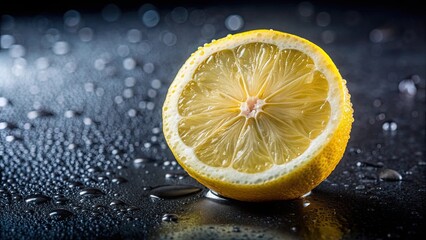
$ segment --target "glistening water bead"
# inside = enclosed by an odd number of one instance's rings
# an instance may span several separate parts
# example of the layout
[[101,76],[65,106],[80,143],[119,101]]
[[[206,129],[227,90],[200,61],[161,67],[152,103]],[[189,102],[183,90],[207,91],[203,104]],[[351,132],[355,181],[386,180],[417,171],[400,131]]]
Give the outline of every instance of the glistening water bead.
[[383,123],[382,126],[383,131],[392,132],[397,130],[397,126],[398,127],[396,122],[392,121],[387,121]]

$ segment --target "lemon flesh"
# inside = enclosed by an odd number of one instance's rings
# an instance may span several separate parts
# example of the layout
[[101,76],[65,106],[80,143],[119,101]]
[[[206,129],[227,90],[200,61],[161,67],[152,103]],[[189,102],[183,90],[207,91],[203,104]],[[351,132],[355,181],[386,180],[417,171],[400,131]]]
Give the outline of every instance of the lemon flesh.
[[199,160],[210,166],[225,168],[229,167],[241,172],[250,173],[262,172],[274,166],[286,163],[297,157],[307,149],[312,139],[316,138],[324,129],[330,117],[330,106],[327,100],[328,84],[321,72],[314,70],[313,60],[305,54],[297,50],[280,50],[274,45],[263,43],[250,43],[231,49],[223,50],[212,55],[199,65],[191,80],[186,86],[179,99],[178,110],[182,118],[179,122],[179,134],[185,144],[194,149],[195,153]]

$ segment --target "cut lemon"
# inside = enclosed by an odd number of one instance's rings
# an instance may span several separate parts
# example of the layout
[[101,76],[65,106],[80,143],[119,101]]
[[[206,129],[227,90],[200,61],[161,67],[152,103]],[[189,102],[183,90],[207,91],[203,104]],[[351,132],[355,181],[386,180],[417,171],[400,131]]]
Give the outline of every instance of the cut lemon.
[[294,35],[271,30],[255,30],[225,37],[199,48],[183,65],[170,87],[163,108],[163,130],[168,144],[180,165],[194,178],[207,187],[226,197],[247,201],[262,201],[298,198],[311,190],[328,177],[343,156],[349,136],[353,120],[353,111],[346,85],[331,59],[321,48],[310,42]]

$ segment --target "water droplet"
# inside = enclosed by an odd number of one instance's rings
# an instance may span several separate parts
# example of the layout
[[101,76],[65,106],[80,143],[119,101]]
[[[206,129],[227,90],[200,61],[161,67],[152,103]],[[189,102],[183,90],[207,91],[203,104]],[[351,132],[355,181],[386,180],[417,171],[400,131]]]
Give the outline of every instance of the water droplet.
[[330,30],[326,30],[322,32],[321,37],[324,43],[329,44],[334,42],[336,37],[336,35],[334,31]]
[[114,4],[108,4],[103,8],[101,13],[104,20],[108,22],[112,22],[116,21],[120,18],[121,12],[121,10]]
[[0,108],[5,107],[8,105],[9,105],[9,100],[8,99],[4,97],[0,97]]
[[413,80],[411,79],[406,79],[404,80],[403,80],[399,83],[398,88],[400,93],[405,95],[406,96],[415,96],[417,92],[417,89],[415,84]]
[[162,217],[162,221],[165,222],[177,222],[178,220],[178,216],[174,214],[164,214]]
[[110,202],[110,206],[114,207],[121,206],[125,206],[126,204],[126,203],[120,200],[115,200]]
[[72,118],[78,116],[82,115],[81,114],[80,112],[71,110],[67,110],[66,112],[65,110],[64,116],[67,118]]
[[177,198],[189,195],[195,194],[201,191],[201,189],[197,187],[189,185],[165,185],[163,186],[159,186],[152,189],[151,189],[150,193],[150,197],[155,198],[170,199]]
[[392,132],[397,130],[397,123],[393,121],[387,121],[383,123],[382,126],[383,131]]
[[162,40],[165,45],[169,46],[173,46],[175,45],[177,41],[177,37],[174,33],[166,31],[162,35]]
[[129,55],[130,51],[129,47],[126,45],[119,45],[117,49],[117,54],[121,57],[127,57]]
[[127,33],[127,38],[130,43],[137,43],[141,41],[142,35],[140,30],[136,29],[130,29]]
[[208,39],[213,37],[215,35],[216,31],[216,29],[214,25],[210,24],[204,24],[202,28],[201,29],[201,34],[204,38]]
[[160,89],[162,85],[161,81],[157,79],[153,79],[155,80],[152,80],[151,85],[152,88],[156,89]]
[[92,125],[93,122],[91,118],[86,117],[83,119],[83,123],[86,125]]
[[158,24],[160,20],[160,16],[158,12],[156,10],[152,9],[151,9],[143,13],[142,20],[145,26],[150,27],[154,27]]
[[7,129],[15,129],[18,127],[14,124],[9,122],[2,121],[1,123],[0,121],[0,130]]
[[112,183],[119,184],[126,183],[128,180],[123,177],[119,176],[112,178]]
[[394,170],[390,169],[382,169],[384,170],[380,171],[379,176],[380,179],[386,181],[401,181],[402,179],[402,178],[401,174]]
[[94,33],[92,29],[88,27],[83,27],[85,28],[80,29],[78,33],[80,40],[84,42],[90,42],[92,40]]
[[310,206],[311,203],[307,200],[305,198],[303,201],[303,207],[307,207]]
[[49,214],[49,215],[52,219],[59,220],[63,220],[69,217],[73,216],[73,213],[65,209],[53,209]]
[[96,188],[88,188],[80,190],[79,195],[85,197],[98,197],[104,195],[104,193],[100,190]]
[[83,183],[77,181],[73,181],[68,184],[68,185],[70,188],[79,187],[79,188],[83,186]]
[[124,81],[126,87],[131,87],[135,86],[136,82],[136,79],[133,77],[127,77]]
[[384,166],[383,163],[379,162],[377,163],[373,163],[362,161],[360,161],[356,163],[356,166],[359,167],[366,167],[381,168]]
[[38,58],[35,62],[36,68],[40,70],[43,70],[48,68],[50,64],[48,59],[45,57],[42,57]]
[[229,15],[225,20],[225,26],[228,30],[232,31],[236,31],[240,30],[243,26],[244,25],[244,21],[242,17],[239,15]]
[[165,176],[166,179],[182,179],[186,177],[188,175],[185,173],[166,173]]
[[188,12],[186,8],[182,7],[177,7],[172,10],[171,15],[172,20],[177,23],[183,23],[187,20],[188,16]]
[[357,190],[364,190],[365,188],[365,186],[363,185],[358,185],[354,188]]
[[4,49],[9,49],[15,42],[15,38],[11,35],[10,35],[4,34],[6,35],[1,35],[0,40],[0,47]]
[[128,98],[132,98],[133,96],[133,90],[131,88],[127,88],[123,90],[123,97]]
[[11,45],[9,49],[9,55],[13,58],[19,58],[23,57],[26,53],[26,50],[24,46],[17,44],[13,44],[15,45]]
[[52,49],[55,54],[58,55],[63,55],[67,54],[70,50],[70,46],[68,42],[63,41],[59,41],[54,44]]
[[39,118],[40,117],[50,117],[55,115],[53,113],[46,110],[33,110],[35,111],[31,111],[27,113],[27,118],[32,120],[33,119]]
[[298,8],[299,14],[303,17],[309,17],[313,15],[314,11],[314,7],[312,3],[308,2],[301,2],[300,4],[299,2]]
[[146,73],[150,74],[154,72],[155,68],[154,64],[152,63],[145,63],[143,66],[143,71]]
[[74,27],[78,25],[80,23],[81,17],[80,18],[80,13],[74,10],[68,10],[64,15],[64,22],[66,26],[70,27]]
[[25,201],[26,203],[39,204],[45,203],[51,200],[51,198],[42,194],[33,194],[35,195],[31,195],[25,198]]
[[136,66],[136,61],[134,59],[129,57],[129,58],[124,59],[123,62],[123,67],[127,70],[133,70]]
[[325,27],[329,25],[331,22],[331,17],[329,13],[325,12],[320,12],[319,14],[318,12],[316,19],[317,25],[321,27]]
[[5,140],[8,142],[13,142],[16,138],[16,137],[12,135],[9,135],[5,137]]

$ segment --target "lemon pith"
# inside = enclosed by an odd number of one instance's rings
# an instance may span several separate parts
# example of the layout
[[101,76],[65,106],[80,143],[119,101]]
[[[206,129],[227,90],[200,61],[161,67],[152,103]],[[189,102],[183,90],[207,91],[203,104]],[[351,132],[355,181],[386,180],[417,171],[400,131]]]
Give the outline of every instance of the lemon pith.
[[296,36],[271,30],[255,30],[220,39],[204,46],[194,53],[181,68],[169,89],[163,108],[163,129],[167,142],[177,160],[190,175],[206,186],[225,196],[242,200],[254,201],[295,198],[309,191],[327,177],[335,167],[343,155],[349,136],[352,120],[352,108],[345,84],[333,63],[326,53],[312,43]]

